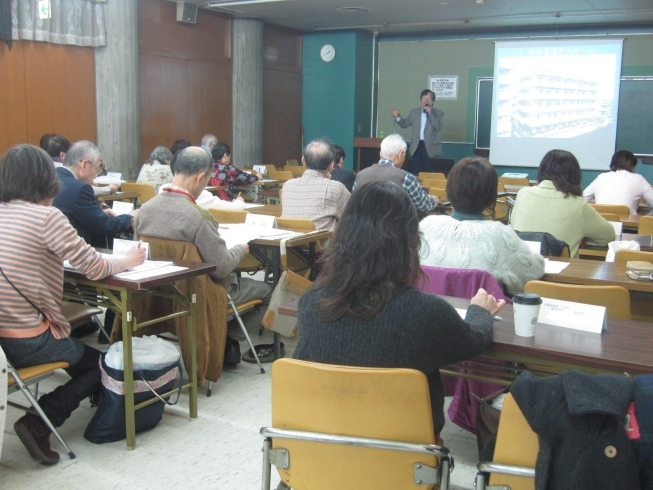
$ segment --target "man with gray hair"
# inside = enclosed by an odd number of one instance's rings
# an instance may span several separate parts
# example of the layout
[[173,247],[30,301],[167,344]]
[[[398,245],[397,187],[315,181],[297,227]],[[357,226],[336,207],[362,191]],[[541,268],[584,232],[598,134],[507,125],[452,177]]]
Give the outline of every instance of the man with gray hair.
[[331,171],[335,163],[336,153],[334,148],[328,140],[318,139],[305,146],[302,162],[306,169],[301,177],[287,181],[282,188],[282,217],[311,219],[314,223],[316,230],[327,230],[332,231],[340,218],[351,194],[341,182],[331,180]]
[[55,169],[62,185],[61,190],[58,195],[54,198],[53,205],[62,211],[79,234],[88,244],[105,248],[110,248],[110,238],[120,233],[131,231],[131,219],[137,215],[137,210],[129,214],[117,215],[109,208],[102,210],[99,205],[91,185],[100,168],[101,157],[99,149],[92,143],[88,141],[79,141],[71,146],[66,155],[62,166]]
[[202,137],[200,146],[205,147],[205,146],[209,148],[210,149],[212,149],[214,145],[218,143],[218,139],[215,135],[208,133],[210,134],[206,134]]
[[407,144],[399,134],[392,134],[382,140],[380,154],[381,158],[379,162],[359,172],[354,183],[354,192],[357,187],[368,183],[390,181],[394,182],[403,188],[408,194],[418,211],[427,212],[433,211],[441,202],[438,198],[430,195],[423,190],[414,175],[401,169],[406,157]]
[[[196,200],[207,185],[213,171],[213,161],[206,151],[199,147],[191,147],[180,150],[176,159],[172,183],[163,185],[159,194],[144,204],[140,210],[136,223],[136,230],[139,235],[193,243],[197,248],[203,262],[217,265],[216,271],[210,274],[211,279],[222,284],[236,304],[241,304],[254,299],[263,299],[263,305],[243,317],[243,321],[248,331],[260,328],[262,319],[272,294],[272,289],[267,283],[244,277],[238,277],[233,271],[249,251],[249,246],[245,243],[228,248],[225,242],[220,236],[217,223],[209,212],[197,205]],[[240,350],[236,340],[245,339],[240,330],[230,326],[228,332],[232,338],[228,338],[224,364],[237,364],[240,360]]]

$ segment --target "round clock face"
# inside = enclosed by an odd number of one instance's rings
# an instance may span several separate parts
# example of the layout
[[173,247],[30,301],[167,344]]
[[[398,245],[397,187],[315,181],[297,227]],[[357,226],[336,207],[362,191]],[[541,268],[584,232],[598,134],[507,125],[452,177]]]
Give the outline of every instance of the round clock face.
[[335,48],[331,45],[330,44],[326,44],[321,48],[320,55],[323,61],[328,62],[332,61],[334,59],[335,55]]

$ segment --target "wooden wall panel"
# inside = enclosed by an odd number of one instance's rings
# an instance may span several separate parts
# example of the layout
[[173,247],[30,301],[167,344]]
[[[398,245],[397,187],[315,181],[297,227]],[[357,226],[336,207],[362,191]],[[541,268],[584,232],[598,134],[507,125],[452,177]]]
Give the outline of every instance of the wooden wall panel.
[[188,59],[227,63],[231,63],[231,18],[213,12],[199,9],[196,24],[181,23],[176,21],[176,3],[159,0],[139,0],[139,23],[138,27],[139,35],[139,52],[169,56]]
[[207,133],[214,133],[219,139],[232,146],[232,77],[231,70],[225,70],[220,64],[194,61],[189,61],[188,68],[189,87],[193,87],[189,92],[189,129],[190,141],[198,145],[202,136]]
[[11,52],[3,40],[0,44],[0,154],[17,144],[27,142],[27,121],[25,107],[25,77],[23,43],[14,42]]
[[43,133],[57,133],[63,135],[73,142],[83,139],[97,142],[95,83],[95,71],[94,50],[90,48],[58,45],[40,42],[25,42],[24,46],[26,79],[26,107],[28,126],[28,141],[37,145]]
[[186,60],[146,54],[139,54],[139,73],[141,152],[140,164],[145,162],[154,148],[161,145],[169,148],[175,140],[181,138],[190,139],[189,126],[189,103],[188,64]]
[[263,94],[264,106],[263,125],[264,129],[263,154],[265,164],[284,165],[287,159],[301,159],[302,145],[302,36],[300,32],[276,26],[264,25],[264,47]]

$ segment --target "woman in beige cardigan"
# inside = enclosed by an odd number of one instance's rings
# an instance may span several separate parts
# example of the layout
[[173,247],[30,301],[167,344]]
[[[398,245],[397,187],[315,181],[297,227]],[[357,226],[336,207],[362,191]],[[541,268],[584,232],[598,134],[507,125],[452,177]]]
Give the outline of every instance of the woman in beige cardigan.
[[602,247],[615,239],[614,228],[583,198],[580,186],[582,174],[578,161],[572,153],[562,150],[551,150],[545,155],[540,164],[537,177],[538,186],[522,188],[519,192],[511,216],[511,225],[515,231],[547,232],[569,244],[571,257],[577,257],[580,244],[583,238],[590,238]]

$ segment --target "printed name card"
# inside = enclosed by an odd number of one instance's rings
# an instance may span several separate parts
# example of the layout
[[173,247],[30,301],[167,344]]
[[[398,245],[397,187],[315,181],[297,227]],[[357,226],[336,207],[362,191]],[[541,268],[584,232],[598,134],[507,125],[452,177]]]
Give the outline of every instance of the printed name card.
[[133,211],[134,204],[130,202],[114,201],[113,204],[112,209],[116,215],[120,215],[129,214]]
[[538,323],[546,324],[589,332],[598,333],[607,328],[606,308],[602,306],[598,306],[546,298],[542,298],[543,302],[540,308],[538,319]]
[[119,172],[107,172],[107,176],[115,179],[122,180],[122,174]]
[[259,173],[263,175],[266,175],[267,173],[267,167],[266,167],[262,165],[254,165],[253,168],[254,171]]
[[274,228],[276,223],[274,216],[260,215],[251,213],[247,213],[245,224],[247,225],[260,227],[265,228]]

